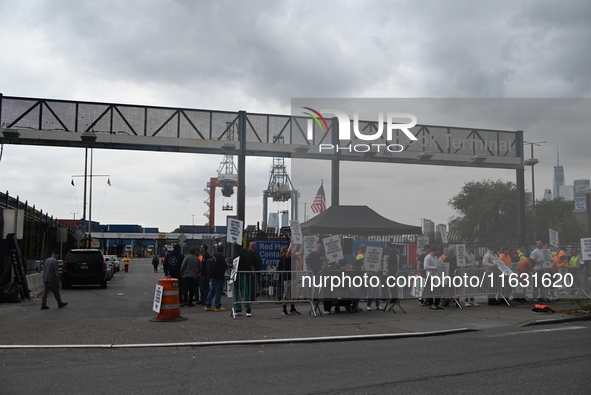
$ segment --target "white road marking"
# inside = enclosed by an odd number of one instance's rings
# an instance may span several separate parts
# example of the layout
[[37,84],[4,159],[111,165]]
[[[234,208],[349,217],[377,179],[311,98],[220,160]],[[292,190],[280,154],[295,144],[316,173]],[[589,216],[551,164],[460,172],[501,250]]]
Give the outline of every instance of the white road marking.
[[582,326],[570,326],[568,327],[557,328],[545,329],[540,329],[524,331],[512,332],[501,334],[489,336],[490,337],[501,337],[515,335],[527,334],[538,333],[548,332],[561,331],[568,330],[587,329],[586,327]]

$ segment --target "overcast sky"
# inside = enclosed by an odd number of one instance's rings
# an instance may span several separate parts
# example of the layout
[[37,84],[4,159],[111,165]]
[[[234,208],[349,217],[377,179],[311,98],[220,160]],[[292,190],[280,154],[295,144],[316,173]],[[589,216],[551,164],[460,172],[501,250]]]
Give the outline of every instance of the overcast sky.
[[[591,4],[587,1],[389,1],[59,1],[30,1],[0,0],[0,54],[0,93],[13,96],[266,113],[289,114],[291,98],[307,97],[376,98],[589,98],[591,94]],[[112,186],[106,185],[107,177],[95,177],[91,218],[105,224],[138,224],[170,232],[181,224],[205,224],[205,183],[215,175],[223,156],[104,150],[95,149],[93,174],[110,176]],[[515,181],[515,171],[483,170],[401,165],[368,165],[357,163],[342,164],[341,204],[366,204],[390,219],[419,226],[421,217],[444,223],[454,215],[447,202],[467,182],[489,178]],[[82,217],[83,180],[72,176],[84,174],[84,149],[4,145],[0,166],[0,188],[59,218]],[[591,178],[591,148],[588,117],[565,128],[556,118],[570,119],[563,109],[559,116],[537,110],[512,119],[463,119],[451,124],[456,119],[448,114],[433,118],[428,123],[510,130],[524,129],[526,141],[548,141],[534,151],[540,162],[535,168],[536,197],[552,186],[552,173],[558,145],[568,185],[575,179]],[[262,192],[268,185],[271,158],[252,158],[247,161],[247,224],[262,220]],[[294,161],[293,180],[300,192],[300,220],[311,203],[322,178],[330,183],[329,163],[311,160],[304,164]],[[269,211],[287,210],[290,203],[269,203]],[[216,224],[225,225],[225,213],[218,204]],[[526,172],[526,188],[531,190],[531,172]],[[218,202],[237,204],[218,195]]]

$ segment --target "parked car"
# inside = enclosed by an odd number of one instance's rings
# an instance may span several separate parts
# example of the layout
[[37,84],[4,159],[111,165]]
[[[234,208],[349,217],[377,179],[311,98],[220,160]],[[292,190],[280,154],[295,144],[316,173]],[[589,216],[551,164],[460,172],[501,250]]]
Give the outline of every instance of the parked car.
[[117,256],[115,255],[111,255],[109,256],[114,264],[115,273],[120,271],[120,265],[121,265],[119,260]]
[[101,288],[106,288],[108,279],[108,266],[101,251],[97,249],[74,249],[69,251],[63,263],[61,276],[62,280],[62,289],[66,289],[71,287],[71,285],[86,284],[100,284]]
[[107,266],[107,280],[110,281],[114,275],[114,266],[112,262],[106,257],[108,256],[104,256],[105,262]]
[[114,255],[104,255],[106,263],[111,266],[111,271],[110,278],[112,278],[115,272],[119,271],[120,270],[119,266],[120,266],[119,262]]

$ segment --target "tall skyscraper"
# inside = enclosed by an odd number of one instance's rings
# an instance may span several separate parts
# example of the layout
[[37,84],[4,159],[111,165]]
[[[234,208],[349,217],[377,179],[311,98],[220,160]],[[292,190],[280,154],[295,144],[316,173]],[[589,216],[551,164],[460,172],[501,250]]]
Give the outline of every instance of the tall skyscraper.
[[553,184],[552,195],[553,199],[557,199],[560,195],[560,187],[564,185],[565,179],[564,172],[564,168],[559,165],[559,153],[557,147],[557,164],[554,168]]
[[422,219],[422,231],[425,232],[435,232],[435,226],[434,222],[428,219]]
[[574,192],[577,193],[581,191],[581,189],[586,189],[591,187],[591,183],[589,179],[581,179],[577,180],[574,180]]
[[559,192],[560,196],[566,200],[574,200],[574,189],[573,185],[564,185],[559,188]]

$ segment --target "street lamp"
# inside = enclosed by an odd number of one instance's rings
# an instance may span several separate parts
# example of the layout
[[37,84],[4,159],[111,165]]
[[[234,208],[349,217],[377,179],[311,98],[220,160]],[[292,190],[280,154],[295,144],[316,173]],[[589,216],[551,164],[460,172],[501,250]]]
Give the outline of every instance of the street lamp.
[[195,224],[194,222],[195,218],[195,214],[191,214],[192,218],[192,240],[195,232]]
[[524,165],[528,165],[531,166],[532,172],[532,207],[535,207],[535,201],[536,203],[535,194],[535,181],[534,166],[539,162],[538,160],[534,158],[534,145],[539,146],[542,144],[548,142],[546,141],[530,142],[524,141],[524,144],[529,144],[531,147],[531,158],[523,162]]

